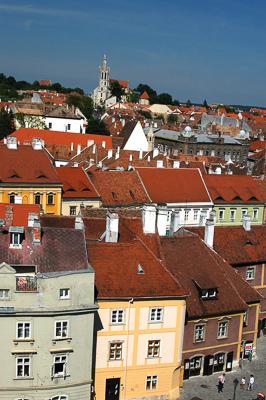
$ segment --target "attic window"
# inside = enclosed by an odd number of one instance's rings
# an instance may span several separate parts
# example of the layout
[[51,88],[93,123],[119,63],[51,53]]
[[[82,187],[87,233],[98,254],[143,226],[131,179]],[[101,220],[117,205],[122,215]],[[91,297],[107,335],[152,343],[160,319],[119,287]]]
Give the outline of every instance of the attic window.
[[222,196],[218,196],[214,199],[216,200],[220,200],[224,201],[224,198]]
[[112,192],[112,195],[113,199],[117,199],[117,194],[114,192]]
[[43,178],[47,178],[47,177],[43,171],[39,170],[37,170],[36,173],[36,178],[39,179]]
[[249,201],[253,200],[254,201],[258,201],[258,199],[254,196],[253,196],[248,199]]
[[20,178],[19,174],[14,170],[12,170],[9,172],[9,176],[7,177],[12,178]]
[[203,299],[216,298],[217,294],[217,290],[216,288],[212,288],[210,289],[202,289],[201,292],[201,298]]
[[143,267],[142,268],[141,264],[138,264],[137,271],[137,273],[142,275],[145,274]]
[[235,200],[240,200],[242,199],[238,196],[236,196],[232,199]]

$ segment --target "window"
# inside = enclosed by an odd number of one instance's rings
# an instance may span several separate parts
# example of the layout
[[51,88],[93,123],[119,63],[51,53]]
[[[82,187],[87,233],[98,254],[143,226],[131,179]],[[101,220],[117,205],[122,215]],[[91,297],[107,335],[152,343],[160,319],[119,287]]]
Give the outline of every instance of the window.
[[228,336],[228,321],[223,321],[218,323],[218,338],[223,338]]
[[17,322],[16,338],[19,339],[27,339],[31,338],[31,323],[29,322]]
[[68,288],[62,288],[61,290],[60,288],[59,295],[60,299],[69,299],[70,297],[70,289]]
[[163,307],[159,307],[157,308],[152,308],[150,309],[149,322],[162,322],[163,320]]
[[71,128],[71,124],[67,124],[67,130],[70,130]]
[[225,210],[223,209],[219,209],[219,219],[220,221],[224,220]]
[[192,358],[189,363],[190,370],[200,369],[201,368],[202,358],[201,356],[197,356],[197,357]]
[[38,194],[35,194],[34,199],[34,203],[37,204],[41,204],[41,196],[38,192]]
[[194,216],[193,217],[194,221],[197,221],[199,216],[199,210],[195,209],[194,212]]
[[68,321],[56,321],[55,324],[55,338],[64,338],[68,337]]
[[236,211],[235,209],[230,209],[230,221],[235,221]]
[[189,218],[189,210],[185,210],[184,218],[185,222],[187,222]]
[[121,360],[122,358],[122,342],[112,342],[110,343],[109,352],[109,360]]
[[59,396],[55,396],[49,399],[50,400],[68,400],[68,397],[65,395],[57,395]]
[[248,324],[248,310],[246,310],[243,317],[243,325],[245,328]]
[[47,196],[47,204],[49,205],[53,205],[54,203],[54,194],[53,193],[49,193]]
[[248,211],[247,209],[242,209],[241,212],[242,220],[244,216],[247,215]]
[[246,271],[246,280],[254,280],[255,278],[255,267],[248,267]]
[[0,300],[6,300],[10,298],[10,290],[8,289],[0,289]]
[[153,390],[157,388],[158,382],[158,376],[156,375],[150,375],[146,377],[146,390]]
[[253,220],[258,220],[258,218],[259,210],[254,208],[253,211]]
[[22,236],[21,234],[16,232],[12,232],[11,235],[11,246],[16,247],[20,247],[22,240]]
[[124,322],[124,310],[122,309],[116,309],[111,311],[111,324],[123,324]]
[[215,298],[217,294],[217,289],[212,288],[210,289],[201,289],[201,298],[205,299],[210,298]]
[[150,358],[155,358],[160,356],[160,340],[149,340],[148,342],[148,346],[147,357]]
[[16,378],[26,378],[30,377],[31,371],[31,358],[27,356],[22,356],[24,357],[17,357],[16,360]]
[[75,216],[76,215],[77,207],[75,206],[71,206],[69,207],[70,209],[70,215]]
[[205,324],[196,324],[194,328],[194,341],[196,342],[200,342],[205,340]]
[[10,203],[14,204],[15,202],[15,195],[16,197],[15,193],[10,193],[9,196],[9,203]]
[[54,362],[52,368],[52,378],[55,377],[66,377],[66,373],[67,355],[65,354],[60,354],[62,355],[58,355],[54,356]]
[[52,123],[50,121],[48,124],[48,129],[52,129]]

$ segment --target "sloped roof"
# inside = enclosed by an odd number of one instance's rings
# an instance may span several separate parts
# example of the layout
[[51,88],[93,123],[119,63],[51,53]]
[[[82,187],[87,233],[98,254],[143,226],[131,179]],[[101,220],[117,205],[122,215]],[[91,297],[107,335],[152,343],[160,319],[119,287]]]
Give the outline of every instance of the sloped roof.
[[119,84],[122,88],[128,88],[129,84],[129,82],[130,81],[126,80],[110,79],[110,83],[118,82]]
[[198,169],[178,168],[180,169],[160,168],[135,168],[152,202],[161,203],[172,203],[201,202],[211,202],[209,195],[201,175]]
[[[167,267],[170,271],[178,280],[184,288],[190,291],[190,295],[187,300],[187,310],[189,318],[197,318],[210,315],[228,314],[238,311],[243,311],[247,309],[246,302],[260,301],[260,295],[243,280],[238,287],[238,280],[243,279],[239,276],[234,276],[232,280],[232,275],[237,273],[219,256],[207,246],[204,243],[199,237],[192,235],[183,235],[185,236],[167,237],[161,237],[160,239],[163,252]],[[200,289],[212,289],[218,289],[218,293],[217,298],[205,300],[200,297]],[[241,290],[243,287],[248,291],[242,298]]]
[[61,167],[57,169],[57,173],[59,178],[63,185],[63,199],[66,198],[99,198],[100,196],[93,184],[91,180],[86,173],[81,167]]
[[263,198],[259,187],[257,183],[251,176],[241,175],[205,175],[204,180],[209,191],[212,199],[216,203],[224,202],[235,203],[250,203],[263,202]]
[[127,121],[120,134],[120,136],[124,138],[122,145],[122,149],[125,146],[132,133],[136,126],[138,122],[138,120]]
[[[12,221],[11,225],[16,226],[24,226],[24,227],[28,226],[28,217],[29,213],[34,213],[39,215],[40,211],[40,207],[39,205],[31,204],[8,204],[0,203],[0,219],[4,219],[6,223],[6,213],[8,213],[9,214],[9,218],[12,217]],[[10,212],[12,213],[10,217],[10,213]]]
[[[51,183],[60,183],[56,170],[51,161],[46,150],[35,150],[30,146],[24,145],[20,146],[16,149],[8,149],[6,145],[0,145],[0,182],[5,183],[32,183],[36,184]],[[40,171],[42,172],[40,176]]]
[[140,96],[139,98],[142,99],[147,99],[147,101],[150,97],[147,92],[146,89]]
[[103,171],[99,170],[91,174],[91,179],[96,188],[100,195],[104,206],[117,206],[121,205],[125,206],[142,204],[150,201],[148,196],[136,172],[134,171]]
[[254,141],[250,144],[249,149],[250,151],[265,150],[266,150],[266,140],[258,140]]
[[35,265],[37,268],[37,272],[43,273],[50,272],[57,272],[81,270],[88,269],[89,267],[83,230],[60,228],[46,228],[48,227],[42,229],[42,240],[40,245],[32,244],[32,228],[25,228],[25,238],[22,242],[22,249],[13,249],[9,248],[10,239],[8,234],[6,235],[0,235],[0,262],[5,262],[11,265]]

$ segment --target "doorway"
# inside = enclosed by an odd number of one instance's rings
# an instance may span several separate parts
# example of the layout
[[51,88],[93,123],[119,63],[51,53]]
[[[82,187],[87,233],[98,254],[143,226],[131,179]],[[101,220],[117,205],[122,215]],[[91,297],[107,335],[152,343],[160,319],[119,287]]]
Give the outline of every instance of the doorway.
[[105,400],[119,400],[120,394],[120,378],[113,378],[109,379],[106,379],[106,387],[105,396]]

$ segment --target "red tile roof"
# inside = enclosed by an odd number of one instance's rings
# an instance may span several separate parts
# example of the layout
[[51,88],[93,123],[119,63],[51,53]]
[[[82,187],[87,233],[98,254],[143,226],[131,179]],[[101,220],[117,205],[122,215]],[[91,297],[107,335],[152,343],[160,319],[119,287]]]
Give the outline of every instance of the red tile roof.
[[266,140],[259,140],[255,141],[250,144],[249,149],[250,151],[265,150],[266,148]]
[[99,194],[88,176],[84,170],[80,167],[61,167],[56,169],[58,174],[59,178],[63,185],[63,198],[100,198]]
[[22,143],[28,142],[27,143],[31,142],[33,138],[39,138],[45,141],[45,145],[62,145],[71,146],[71,142],[76,148],[79,143],[83,147],[88,147],[88,141],[93,140],[97,144],[101,144],[104,140],[107,148],[112,148],[112,136],[103,135],[85,134],[74,133],[55,131],[38,129],[30,128],[21,128],[14,132],[13,132],[11,136],[14,136]]
[[129,81],[127,80],[122,80],[110,79],[110,83],[118,82],[121,87],[124,88],[128,88],[129,84]]
[[136,168],[136,170],[152,202],[161,203],[173,203],[180,202],[184,203],[189,202],[211,202],[208,192],[206,188],[200,172],[198,169],[186,169],[178,168],[180,169],[158,168]]
[[262,195],[259,187],[257,183],[251,176],[239,175],[205,175],[204,178],[207,187],[210,193],[212,200],[216,203],[254,203],[263,201]]
[[7,146],[2,144],[0,147],[0,183],[31,183],[35,184],[54,183],[60,184],[60,182],[56,172],[56,168],[54,167],[50,158],[46,150],[34,150],[32,146],[26,145],[18,146],[17,149],[8,149]]
[[[5,222],[5,224],[16,226],[24,226],[24,227],[28,226],[28,217],[29,213],[39,214],[40,212],[40,207],[39,205],[27,204],[6,204],[0,203],[0,219],[3,219]],[[8,219],[9,221],[6,220]]]
[[40,86],[50,86],[52,83],[52,81],[50,80],[40,80],[38,81]]
[[138,176],[135,171],[101,171],[92,173],[91,179],[98,191],[101,197],[104,206],[117,206],[121,205],[125,206],[134,205],[140,205],[144,203],[149,202],[149,198]]
[[150,97],[147,92],[146,90],[140,95],[140,99],[147,99],[147,101]]
[[[190,291],[190,295],[187,300],[187,310],[189,318],[197,318],[207,316],[232,313],[238,311],[243,311],[247,309],[246,302],[258,302],[261,296],[253,289],[218,255],[207,246],[204,243],[199,237],[192,235],[184,235],[186,236],[166,237],[161,237],[162,250],[166,261],[166,266],[170,271],[178,280],[184,288]],[[218,294],[216,299],[211,299],[205,300],[200,297],[200,289],[218,289]],[[245,291],[242,293],[243,287]]]

